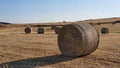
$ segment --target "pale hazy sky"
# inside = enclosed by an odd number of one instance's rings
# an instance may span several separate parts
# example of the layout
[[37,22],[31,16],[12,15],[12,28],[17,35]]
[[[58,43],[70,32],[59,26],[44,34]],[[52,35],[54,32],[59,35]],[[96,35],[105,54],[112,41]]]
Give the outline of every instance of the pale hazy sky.
[[120,17],[120,0],[0,0],[0,21],[15,23],[28,23],[51,22],[69,21],[75,21],[87,19],[101,18],[116,17]]

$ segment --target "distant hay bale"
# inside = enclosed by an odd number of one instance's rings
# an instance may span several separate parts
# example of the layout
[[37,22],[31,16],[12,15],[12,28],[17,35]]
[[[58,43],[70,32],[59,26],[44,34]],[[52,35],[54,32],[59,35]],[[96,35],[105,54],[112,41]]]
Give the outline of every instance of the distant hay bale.
[[93,23],[91,21],[89,24],[93,25]]
[[58,37],[58,45],[61,52],[66,56],[71,56],[75,57],[80,56],[84,56],[89,54],[96,50],[98,46],[99,42],[99,34],[97,30],[91,25],[86,23],[76,22],[77,23],[73,23],[68,25],[63,26],[60,31]]
[[26,27],[24,30],[26,34],[28,34],[32,32],[32,28],[30,27]]
[[99,25],[101,25],[101,23],[96,23]]
[[63,23],[66,23],[66,21],[63,21]]
[[55,33],[58,34],[59,34],[61,28],[60,27],[56,27],[55,29]]
[[53,31],[56,27],[57,26],[51,26],[51,28]]
[[109,33],[109,29],[107,28],[102,28],[101,31],[102,34],[108,34]]
[[117,23],[113,22],[112,24],[115,25]]
[[45,30],[43,27],[39,27],[38,30],[38,34],[44,34]]

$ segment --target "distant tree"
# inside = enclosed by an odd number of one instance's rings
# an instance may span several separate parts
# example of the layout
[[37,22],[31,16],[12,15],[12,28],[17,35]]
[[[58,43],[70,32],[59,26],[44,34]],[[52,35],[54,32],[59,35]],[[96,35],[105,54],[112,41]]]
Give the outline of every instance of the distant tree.
[[11,23],[4,22],[0,22],[0,24],[9,24]]

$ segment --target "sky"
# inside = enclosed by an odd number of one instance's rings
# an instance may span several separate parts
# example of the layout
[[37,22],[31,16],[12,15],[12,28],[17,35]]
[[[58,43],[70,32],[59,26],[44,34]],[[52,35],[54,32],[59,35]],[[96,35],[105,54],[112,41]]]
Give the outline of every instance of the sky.
[[41,23],[54,22],[71,21],[76,21],[90,19],[106,18],[113,17],[120,17],[120,0],[0,0],[0,21],[2,22],[19,23]]

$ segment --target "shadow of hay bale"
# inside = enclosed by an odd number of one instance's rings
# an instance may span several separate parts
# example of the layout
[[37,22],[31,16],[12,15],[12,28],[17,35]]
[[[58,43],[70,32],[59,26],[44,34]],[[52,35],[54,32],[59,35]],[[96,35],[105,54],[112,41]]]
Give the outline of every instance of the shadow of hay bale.
[[0,68],[33,68],[37,66],[41,66],[40,67],[54,64],[66,61],[71,61],[69,60],[76,59],[71,57],[70,59],[70,57],[66,57],[61,54],[60,55],[56,55],[43,57],[36,58],[24,59],[10,62],[5,63],[1,63],[0,66]]

